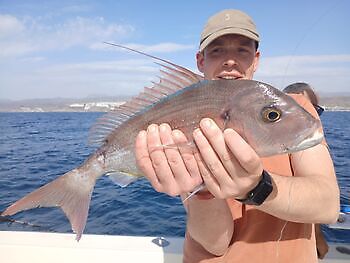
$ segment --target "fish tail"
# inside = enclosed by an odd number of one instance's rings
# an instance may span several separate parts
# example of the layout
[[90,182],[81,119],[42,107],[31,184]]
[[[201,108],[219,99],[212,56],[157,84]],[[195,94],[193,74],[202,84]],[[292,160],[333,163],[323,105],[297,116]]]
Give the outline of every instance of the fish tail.
[[72,229],[76,234],[76,240],[79,241],[85,228],[92,192],[97,178],[95,170],[86,169],[85,165],[84,165],[61,176],[55,180],[41,187],[25,196],[11,205],[1,214],[2,216],[13,215],[21,211],[39,207],[60,207],[64,212],[70,222]]

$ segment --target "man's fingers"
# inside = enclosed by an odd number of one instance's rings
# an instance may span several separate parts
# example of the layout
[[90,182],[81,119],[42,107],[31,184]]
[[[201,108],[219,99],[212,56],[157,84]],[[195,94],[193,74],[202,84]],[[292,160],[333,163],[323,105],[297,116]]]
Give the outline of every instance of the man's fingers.
[[[210,145],[215,151],[216,156],[220,159],[217,161],[228,173],[233,175],[238,173],[241,171],[237,171],[237,167],[239,168],[237,161],[235,157],[231,152],[227,146],[225,141],[224,136],[220,128],[216,124],[215,122],[210,119],[206,118],[200,122],[200,126],[203,133],[207,139]],[[212,170],[211,168],[212,172],[215,172]]]
[[[167,158],[163,150],[162,143],[160,138],[159,129],[158,125],[153,124],[148,127],[147,132],[147,143],[149,154],[154,171],[157,176],[158,180],[162,187],[171,188],[171,186],[174,182],[173,175],[168,163]],[[163,184],[166,183],[166,185]]]
[[205,183],[205,185],[209,191],[211,193],[215,196],[220,198],[219,194],[221,191],[220,186],[215,177],[216,176],[213,176],[211,172],[203,161],[203,160],[200,153],[196,151],[195,155],[194,155],[202,178]]
[[260,174],[262,170],[262,166],[261,161],[259,157],[253,149],[237,132],[232,129],[226,129],[224,132],[224,136],[226,144],[230,150],[236,158],[242,168],[249,174]]
[[[168,164],[177,183],[178,184],[186,189],[187,183],[188,172],[184,162],[180,153],[178,149],[174,147],[166,147],[165,146],[164,151],[167,161]],[[171,127],[167,124],[161,124],[159,128],[159,132],[162,145],[175,145],[175,143],[173,139]],[[188,189],[189,192],[192,189]]]
[[[197,150],[194,146],[192,147],[188,145],[188,142],[186,137],[182,132],[178,130],[173,130],[172,134],[175,144],[179,145],[178,149],[181,154],[182,159],[184,163],[189,174],[194,181],[194,185],[198,185],[203,182],[200,173],[194,154]],[[191,188],[190,191],[192,190]]]
[[141,170],[151,183],[154,188],[158,191],[160,188],[160,184],[155,172],[153,168],[152,162],[150,158],[147,146],[147,132],[143,130],[144,131],[140,131],[136,138],[135,147],[135,152],[136,162],[138,166],[139,169]]

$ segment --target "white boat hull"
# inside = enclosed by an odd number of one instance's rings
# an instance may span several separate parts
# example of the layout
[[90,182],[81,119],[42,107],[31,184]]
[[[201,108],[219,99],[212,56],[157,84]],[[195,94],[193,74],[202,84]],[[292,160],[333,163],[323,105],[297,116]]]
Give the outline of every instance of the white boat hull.
[[[85,234],[81,240],[77,242],[74,234],[53,233],[10,231],[0,231],[0,248],[1,262],[12,263],[19,263],[28,262],[43,263],[82,262],[86,263],[93,262],[101,262],[105,263],[112,262],[134,263],[135,262],[149,262],[156,263],[161,262],[169,263],[182,262],[182,254],[183,238],[166,238],[160,240],[167,245],[163,247],[158,244],[160,237],[121,236],[101,235],[93,235]],[[331,242],[329,251],[325,259],[318,261],[321,263],[341,263],[350,262],[350,255],[341,253],[335,248],[340,247],[344,247],[350,250],[350,244],[332,244]]]
[[83,238],[77,243],[74,234],[28,232],[0,231],[0,248],[1,262],[12,263],[34,262],[37,263],[55,263],[82,262],[86,263],[93,262],[101,262],[105,263],[112,262],[150,262],[154,263],[161,262],[174,263],[182,262],[182,253],[183,238],[167,238],[169,245],[165,247],[161,247],[152,242],[156,237],[117,236],[84,234]]

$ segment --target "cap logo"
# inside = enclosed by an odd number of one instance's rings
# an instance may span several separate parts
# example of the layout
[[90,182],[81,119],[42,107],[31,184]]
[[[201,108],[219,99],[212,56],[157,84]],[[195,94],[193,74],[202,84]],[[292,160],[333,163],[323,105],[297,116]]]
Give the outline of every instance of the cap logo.
[[225,21],[231,20],[230,19],[230,14],[225,14]]

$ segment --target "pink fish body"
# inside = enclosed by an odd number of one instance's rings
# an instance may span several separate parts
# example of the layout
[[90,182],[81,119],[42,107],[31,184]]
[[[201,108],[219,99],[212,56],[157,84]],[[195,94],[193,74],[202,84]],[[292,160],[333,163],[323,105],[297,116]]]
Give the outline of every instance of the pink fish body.
[[222,129],[233,128],[251,145],[260,156],[267,156],[304,150],[321,142],[323,137],[320,131],[320,122],[298,105],[293,99],[282,92],[266,84],[251,80],[205,80],[200,76],[184,68],[168,62],[164,61],[169,65],[163,65],[162,76],[159,83],[154,83],[153,88],[147,88],[139,95],[101,118],[93,128],[90,138],[91,142],[99,144],[100,148],[94,153],[81,165],[25,196],[7,208],[1,215],[13,215],[21,211],[39,207],[47,207],[58,206],[64,211],[70,222],[73,230],[77,235],[77,241],[81,238],[87,219],[90,201],[93,189],[97,179],[103,175],[107,175],[121,186],[125,186],[142,175],[136,166],[134,154],[134,143],[137,133],[152,124],[168,123],[172,128],[182,130],[190,141],[192,140],[192,131],[199,126],[200,120],[205,117],[212,118]]

